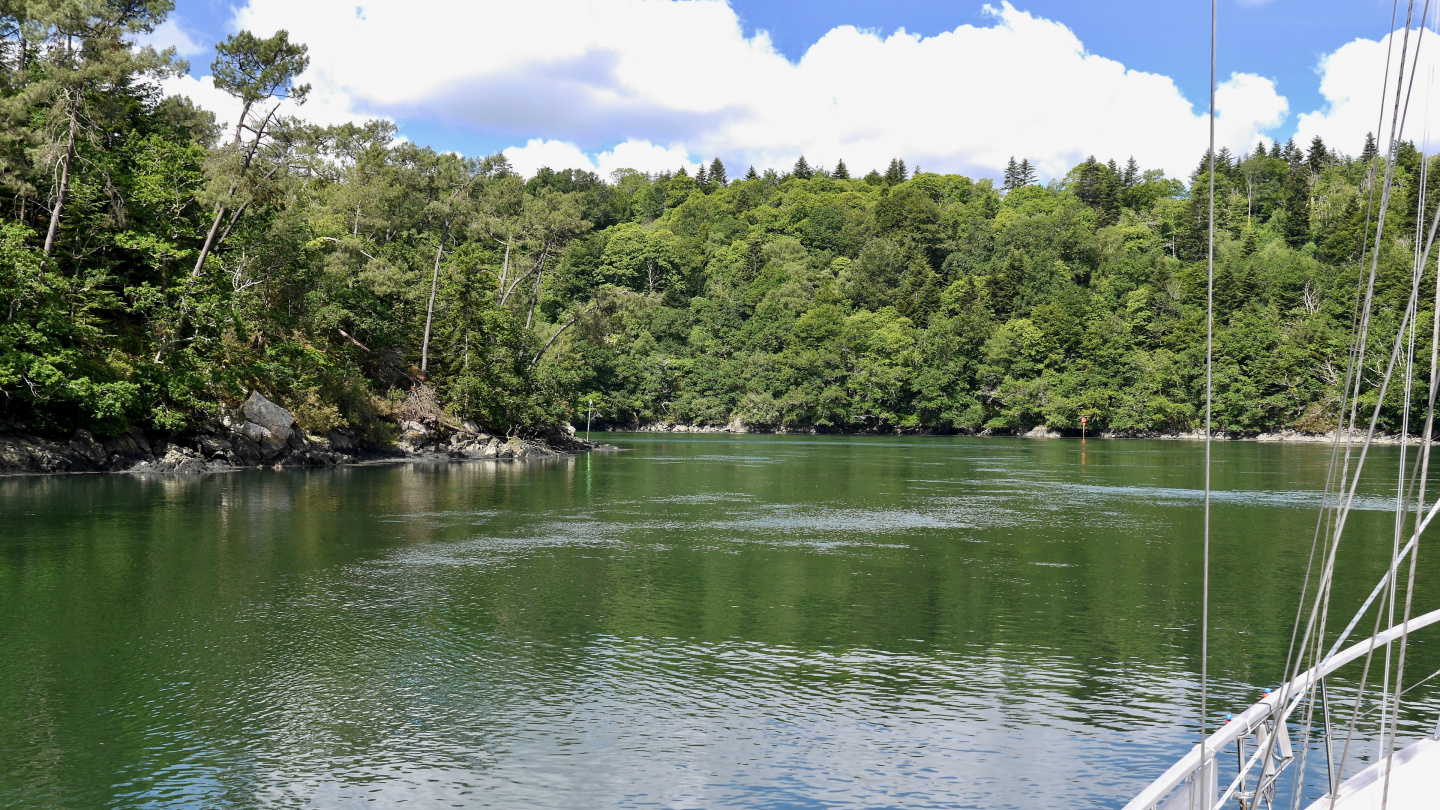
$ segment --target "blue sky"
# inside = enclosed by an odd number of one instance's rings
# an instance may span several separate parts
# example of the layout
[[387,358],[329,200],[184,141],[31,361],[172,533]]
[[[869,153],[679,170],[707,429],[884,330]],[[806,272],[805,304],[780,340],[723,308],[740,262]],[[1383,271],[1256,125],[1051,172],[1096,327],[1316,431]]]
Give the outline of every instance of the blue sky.
[[[376,115],[394,119],[410,140],[474,155],[512,149],[519,163],[589,160],[589,169],[724,154],[728,161],[781,164],[807,149],[820,160],[882,161],[886,149],[941,168],[986,175],[1009,153],[1030,154],[1051,175],[1085,153],[1121,158],[1138,152],[1175,174],[1191,161],[1207,101],[1209,4],[1199,2],[1029,0],[1010,6],[940,0],[744,0],[661,3],[630,0],[576,4],[576,14],[565,14],[566,0],[549,0],[549,17],[525,18],[538,2],[355,0],[178,0],[169,34],[191,49],[193,77],[207,75],[211,45],[241,21],[261,34],[283,24],[314,49],[317,88],[335,87],[333,96],[301,114],[321,120]],[[1344,151],[1358,151],[1356,124],[1337,118],[1342,102],[1361,108],[1377,51],[1350,44],[1387,35],[1392,5],[1375,0],[1220,0],[1220,79],[1239,73],[1219,105],[1234,143],[1331,133]],[[852,60],[903,85],[926,85],[891,108],[883,85],[851,98],[838,76]],[[722,33],[729,25],[747,39],[762,31],[794,70],[776,66]],[[626,24],[588,44],[583,41],[596,8],[622,15]],[[792,116],[786,110],[830,91],[824,76],[836,75],[833,109]],[[640,70],[677,73],[700,91],[626,78]],[[1005,98],[967,95],[962,86],[998,82],[1007,87]],[[1054,86],[1069,67],[1091,73],[1060,98]],[[1170,93],[1144,77],[1125,76],[1106,60],[1174,82]],[[1321,94],[1321,60],[1332,58],[1332,99]],[[692,38],[702,58],[689,65],[675,38]],[[860,106],[868,101],[888,123],[866,122]],[[396,61],[384,75],[365,72],[388,54]],[[806,71],[798,63],[821,40],[827,43]],[[902,29],[929,45],[928,51],[892,36]],[[371,88],[413,78],[416,90]],[[1094,86],[1094,105],[1068,103]],[[1083,45],[1083,53],[1066,50],[1066,29]],[[450,40],[442,29],[451,21],[467,33]],[[1157,125],[1141,130],[1136,123],[1154,110]],[[968,25],[966,39],[936,37]],[[857,27],[864,36],[836,33],[841,26]],[[501,55],[494,55],[491,36],[501,36]],[[382,29],[369,40],[363,22]],[[210,101],[200,87],[190,90],[203,103]],[[933,96],[936,109],[918,114]],[[1169,152],[1155,144],[1175,140]],[[1048,119],[1035,109],[1056,109]]]

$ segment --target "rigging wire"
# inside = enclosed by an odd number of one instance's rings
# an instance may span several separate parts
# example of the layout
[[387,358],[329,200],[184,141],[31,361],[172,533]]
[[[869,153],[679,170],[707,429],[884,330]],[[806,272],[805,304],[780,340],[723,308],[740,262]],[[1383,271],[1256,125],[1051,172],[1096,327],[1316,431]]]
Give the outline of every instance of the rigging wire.
[[1202,601],[1201,633],[1200,768],[1202,807],[1209,808],[1211,803],[1209,770],[1214,767],[1207,763],[1208,711],[1208,624],[1209,603],[1212,436],[1212,377],[1213,355],[1214,292],[1215,180],[1216,158],[1215,132],[1217,11],[1217,0],[1211,1],[1210,81],[1209,88],[1209,153],[1207,259],[1206,378],[1204,491]]

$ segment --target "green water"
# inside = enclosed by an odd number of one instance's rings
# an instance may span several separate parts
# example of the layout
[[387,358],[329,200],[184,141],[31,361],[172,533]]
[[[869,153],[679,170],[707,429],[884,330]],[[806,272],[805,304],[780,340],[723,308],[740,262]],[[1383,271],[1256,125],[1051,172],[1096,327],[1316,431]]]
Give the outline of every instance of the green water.
[[[612,435],[625,451],[532,465],[503,462],[232,474],[198,479],[112,475],[0,479],[0,807],[958,807],[1119,806],[1193,742],[1197,698],[1202,445],[1187,442]],[[1326,445],[1216,444],[1212,654],[1216,714],[1241,709],[1279,679],[1328,459]],[[1385,499],[1398,451],[1380,447],[1351,527],[1358,542],[1342,558],[1336,606],[1358,604],[1388,560],[1393,519]],[[1419,606],[1439,607],[1433,553],[1421,557]],[[1413,650],[1412,673],[1433,672],[1440,652],[1422,636]],[[1440,707],[1428,685],[1417,691],[1411,732]]]

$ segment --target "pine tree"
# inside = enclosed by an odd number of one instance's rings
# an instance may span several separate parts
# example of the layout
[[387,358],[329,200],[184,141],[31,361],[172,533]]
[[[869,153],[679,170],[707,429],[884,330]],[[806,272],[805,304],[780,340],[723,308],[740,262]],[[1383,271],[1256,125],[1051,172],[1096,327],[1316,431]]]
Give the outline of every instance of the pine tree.
[[1328,148],[1319,135],[1312,140],[1307,157],[1307,162],[1312,173],[1318,174],[1332,161]]
[[1013,155],[1009,159],[1003,177],[1003,188],[1007,191],[1015,189],[1019,186],[1019,166]]
[[722,188],[728,186],[728,180],[725,167],[720,158],[716,157],[712,161],[709,172],[710,182]]
[[872,169],[868,174],[864,176],[863,181],[870,185],[879,185],[883,183],[884,179],[880,173],[876,170]]
[[706,167],[703,163],[699,165],[696,176],[696,181],[697,185],[700,189],[705,190],[709,183],[709,178]]
[[903,160],[896,158],[891,161],[884,176],[885,184],[891,186],[905,182],[908,178],[908,172]]
[[1035,183],[1037,178],[1036,172],[1029,162],[1027,157],[1021,161],[1018,167],[1017,178],[1020,186],[1027,186]]
[[743,180],[754,180],[759,178],[759,176],[755,169],[753,165],[751,165],[744,176]]
[[834,179],[848,180],[850,177],[848,170],[842,158],[837,163],[831,175]]
[[688,171],[683,164],[675,174],[674,177],[689,177]]
[[1378,146],[1373,133],[1367,132],[1363,149],[1360,156],[1361,160],[1367,162],[1378,156]]
[[803,155],[801,155],[797,160],[792,170],[792,175],[799,179],[811,179],[814,173]]
[[1132,156],[1128,160],[1122,176],[1122,185],[1127,191],[1139,183],[1141,176],[1137,160]]

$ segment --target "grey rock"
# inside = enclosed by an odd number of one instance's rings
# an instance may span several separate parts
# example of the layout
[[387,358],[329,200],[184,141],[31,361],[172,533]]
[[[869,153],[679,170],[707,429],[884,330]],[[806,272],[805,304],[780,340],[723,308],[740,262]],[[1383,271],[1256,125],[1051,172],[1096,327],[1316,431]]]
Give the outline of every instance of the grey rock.
[[78,429],[71,438],[69,445],[74,452],[89,463],[97,467],[103,466],[108,456],[105,447],[96,440],[93,435],[83,429]]
[[138,427],[132,426],[129,431],[130,436],[139,450],[147,455],[153,452],[152,446],[146,437],[143,431]]
[[264,460],[269,461],[276,459],[287,447],[286,443],[278,439],[275,435],[271,434],[268,433],[259,443],[261,454]]
[[331,431],[327,434],[326,438],[331,448],[335,450],[351,450],[357,445],[354,436],[345,431]]
[[236,433],[253,442],[259,444],[268,438],[274,438],[274,434],[267,429],[253,422],[246,421],[238,424],[234,429]]
[[253,389],[250,395],[243,404],[241,409],[248,420],[265,428],[282,442],[287,441],[295,425],[295,419],[291,413],[268,399]]
[[262,452],[259,444],[242,435],[236,435],[231,438],[231,442],[237,462],[245,466],[258,466],[262,460]]
[[205,460],[186,448],[172,446],[167,449],[163,456],[146,466],[150,471],[164,473],[189,474],[197,474],[210,471],[210,467]]
[[201,453],[208,458],[226,458],[234,449],[229,442],[213,436],[200,436],[197,441]]

